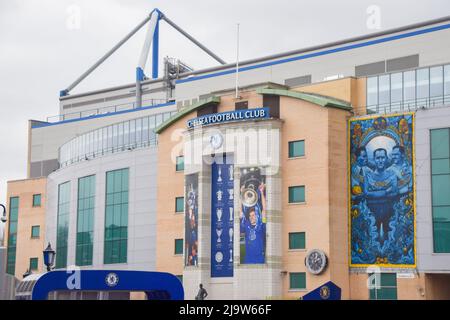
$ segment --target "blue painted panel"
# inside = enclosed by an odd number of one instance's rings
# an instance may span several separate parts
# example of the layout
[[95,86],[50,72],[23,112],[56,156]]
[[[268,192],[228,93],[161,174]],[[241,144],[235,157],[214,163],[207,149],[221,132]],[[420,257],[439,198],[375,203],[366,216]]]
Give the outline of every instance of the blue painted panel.
[[231,156],[222,156],[224,157],[212,164],[212,175],[211,220],[211,277],[233,277],[233,245],[234,223],[234,168]]

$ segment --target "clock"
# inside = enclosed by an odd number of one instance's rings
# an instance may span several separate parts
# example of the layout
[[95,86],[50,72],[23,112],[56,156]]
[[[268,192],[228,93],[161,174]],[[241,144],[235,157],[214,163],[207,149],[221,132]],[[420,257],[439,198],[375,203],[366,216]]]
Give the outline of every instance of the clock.
[[214,150],[218,149],[222,146],[223,142],[223,136],[219,133],[215,133],[210,136],[210,142],[211,146]]
[[316,249],[314,249],[309,252],[308,253],[305,259],[305,264],[309,272],[313,274],[319,274],[323,272],[327,264],[327,258],[325,254],[322,250]]

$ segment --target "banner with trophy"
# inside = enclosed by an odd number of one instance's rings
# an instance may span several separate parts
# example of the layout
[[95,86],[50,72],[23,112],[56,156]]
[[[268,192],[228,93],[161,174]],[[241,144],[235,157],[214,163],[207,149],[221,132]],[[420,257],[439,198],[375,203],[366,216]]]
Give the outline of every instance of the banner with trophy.
[[198,174],[192,174],[185,177],[185,266],[198,266]]
[[224,156],[223,159],[212,164],[212,178],[211,225],[211,277],[233,277],[233,245],[234,223],[234,167],[232,163],[232,158]]
[[263,168],[257,167],[243,168],[240,171],[240,204],[239,208],[240,226],[240,264],[261,264],[265,263],[266,239],[266,194],[265,177],[262,173]]

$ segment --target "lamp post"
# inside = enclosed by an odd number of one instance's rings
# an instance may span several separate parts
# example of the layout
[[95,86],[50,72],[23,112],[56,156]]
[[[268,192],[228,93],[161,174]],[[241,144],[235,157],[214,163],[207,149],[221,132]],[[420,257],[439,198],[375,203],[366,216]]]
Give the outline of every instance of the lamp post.
[[44,263],[47,267],[47,271],[51,271],[52,268],[54,264],[55,261],[56,251],[51,248],[51,245],[49,241],[47,248],[43,251],[44,259]]
[[27,277],[33,273],[29,270],[31,269],[27,269],[25,273],[23,275],[24,280],[26,277]]
[[6,207],[2,204],[0,204],[0,207],[3,208],[3,213],[1,214],[0,221],[0,247],[3,247],[4,243],[5,233],[5,225],[7,220],[6,213]]

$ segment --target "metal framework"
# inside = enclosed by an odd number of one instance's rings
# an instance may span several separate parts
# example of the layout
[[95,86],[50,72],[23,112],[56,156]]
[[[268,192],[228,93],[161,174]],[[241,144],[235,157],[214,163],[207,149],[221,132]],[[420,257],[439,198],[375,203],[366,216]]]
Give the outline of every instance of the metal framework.
[[87,77],[132,37],[143,27],[148,24],[149,24],[146,37],[136,69],[136,107],[142,107],[142,101],[141,82],[148,79],[145,74],[144,71],[151,47],[152,47],[152,79],[158,79],[159,51],[159,21],[163,20],[191,41],[210,56],[224,66],[226,62],[220,58],[185,31],[166,16],[159,9],[155,9],[130,32],[110,50],[85,72],[70,85],[65,89],[60,91],[60,97],[66,96],[81,82]]

